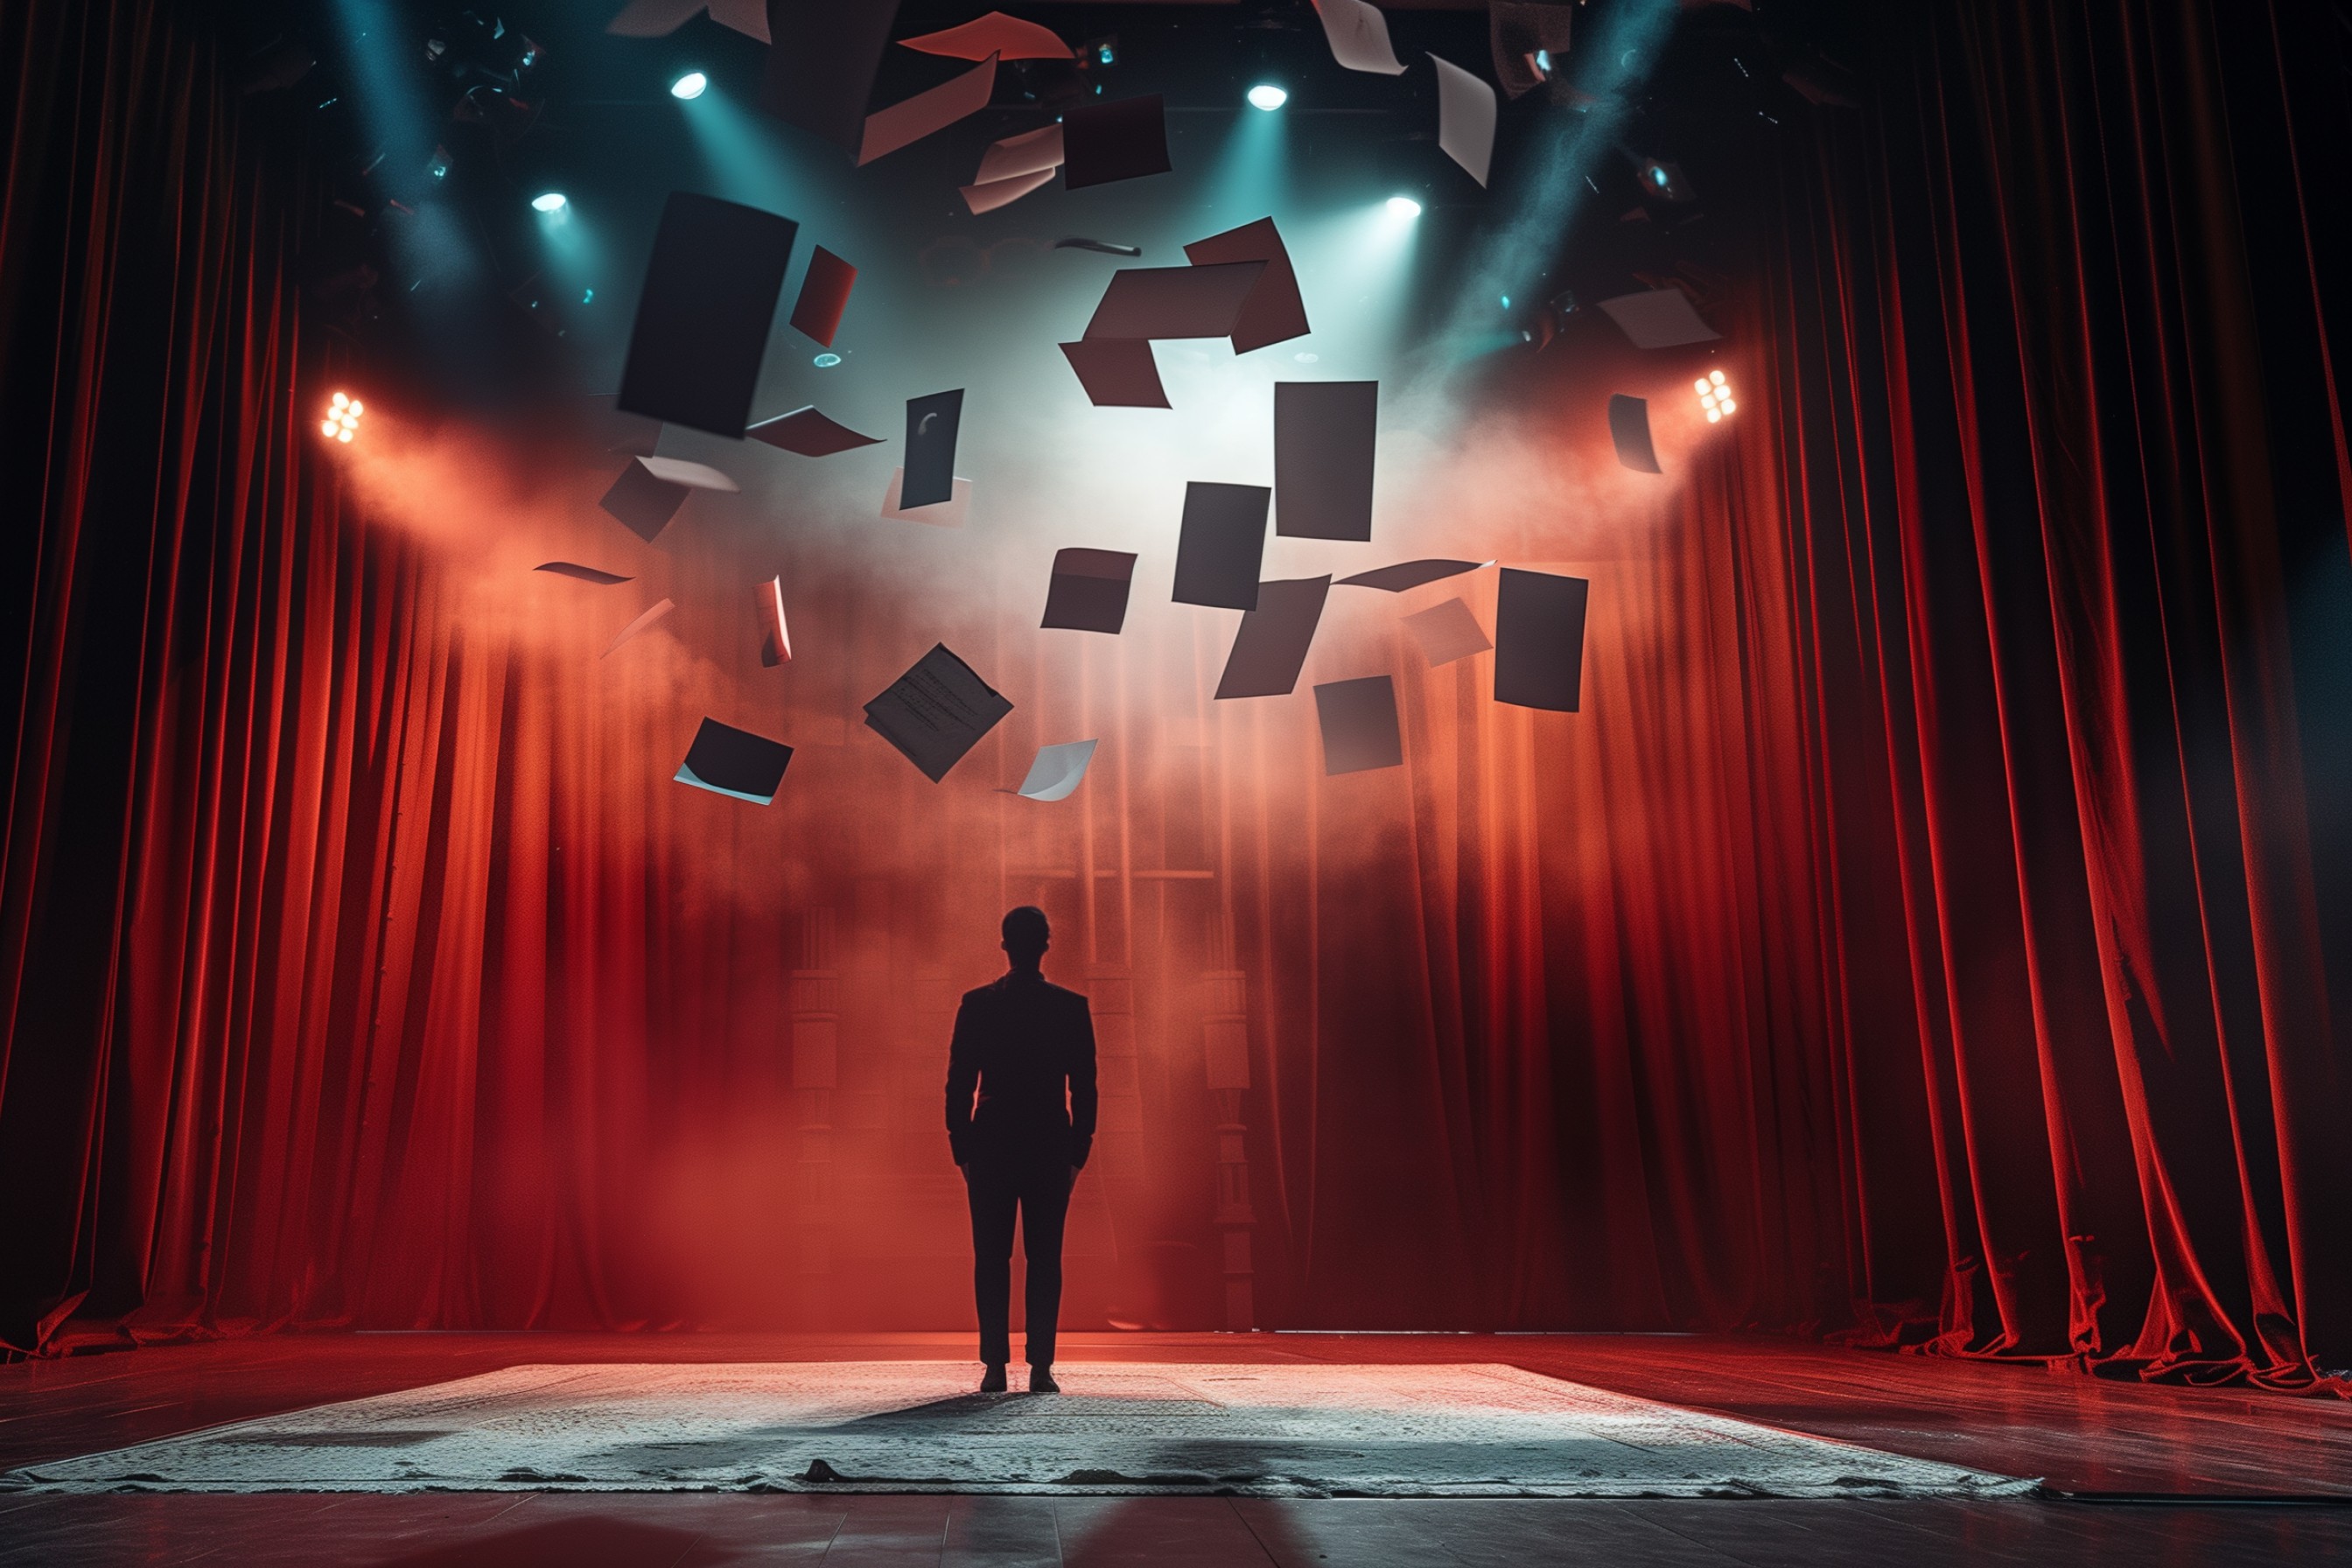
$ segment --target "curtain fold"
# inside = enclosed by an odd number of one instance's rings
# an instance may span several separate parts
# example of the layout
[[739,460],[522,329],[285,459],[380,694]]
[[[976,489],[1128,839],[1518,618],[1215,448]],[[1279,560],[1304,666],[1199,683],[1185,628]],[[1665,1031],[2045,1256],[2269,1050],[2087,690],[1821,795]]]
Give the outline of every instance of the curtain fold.
[[[15,5],[0,18],[0,77],[16,88],[0,197],[0,490],[21,506],[1,575],[8,766],[0,895],[0,1343],[17,1352],[289,1328],[958,1322],[961,1229],[934,1121],[952,992],[987,978],[994,917],[1034,898],[1055,918],[1055,973],[1095,993],[1107,1053],[1103,1153],[1072,1214],[1074,1313],[1184,1327],[1764,1329],[2157,1378],[2342,1390],[2352,1348],[2345,1027],[2352,1003],[2352,477],[2340,392],[2347,152],[2340,41],[2302,7],[1937,5],[1878,37],[1868,107],[1792,117],[1768,152],[1750,266],[1723,303],[1743,411],[1710,433],[1669,374],[1621,346],[1505,357],[1381,546],[1590,577],[1585,704],[1574,716],[1496,706],[1485,658],[1430,668],[1396,615],[1458,595],[1492,628],[1492,573],[1389,595],[1338,589],[1302,682],[1392,676],[1407,765],[1325,779],[1310,697],[1214,702],[1231,617],[1153,605],[1118,639],[1041,643],[1032,593],[978,542],[933,584],[841,557],[835,535],[687,540],[609,598],[527,571],[594,531],[601,472],[381,416],[383,454],[322,452],[312,421],[340,364],[297,304],[311,183],[299,141],[236,99],[204,28],[133,0]],[[941,787],[861,731],[857,705],[937,637],[992,674],[1017,710]],[[802,746],[779,804],[762,811],[668,782],[704,712]],[[1032,740],[1106,739],[1082,794],[1048,814],[985,788],[1019,778]],[[1602,438],[1605,396],[1647,376],[1667,480],[1622,472]],[[782,569],[799,592],[791,681],[761,670],[744,584]],[[449,471],[482,515],[563,514],[570,537],[437,516]],[[656,573],[673,616],[610,659],[604,647]]]

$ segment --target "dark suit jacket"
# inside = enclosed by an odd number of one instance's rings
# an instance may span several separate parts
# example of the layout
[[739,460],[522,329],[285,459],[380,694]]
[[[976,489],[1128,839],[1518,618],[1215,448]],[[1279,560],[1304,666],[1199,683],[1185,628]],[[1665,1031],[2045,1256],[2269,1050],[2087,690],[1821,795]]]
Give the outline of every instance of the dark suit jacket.
[[955,1021],[946,1092],[946,1120],[951,1152],[959,1166],[976,1157],[1055,1159],[1078,1168],[1088,1159],[1097,1110],[1095,1040],[1087,996],[1053,984],[1035,973],[1015,972],[964,994]]

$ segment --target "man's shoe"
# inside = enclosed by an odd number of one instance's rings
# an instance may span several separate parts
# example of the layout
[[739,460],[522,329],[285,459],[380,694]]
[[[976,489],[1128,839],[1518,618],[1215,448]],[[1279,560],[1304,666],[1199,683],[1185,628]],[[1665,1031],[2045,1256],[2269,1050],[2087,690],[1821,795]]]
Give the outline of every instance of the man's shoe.
[[1033,1394],[1057,1394],[1061,1391],[1051,1372],[1050,1367],[1034,1365],[1030,1368],[1029,1380],[1029,1392]]
[[1008,1386],[1006,1369],[1004,1363],[990,1363],[985,1366],[984,1374],[978,1392],[984,1394],[1006,1392]]

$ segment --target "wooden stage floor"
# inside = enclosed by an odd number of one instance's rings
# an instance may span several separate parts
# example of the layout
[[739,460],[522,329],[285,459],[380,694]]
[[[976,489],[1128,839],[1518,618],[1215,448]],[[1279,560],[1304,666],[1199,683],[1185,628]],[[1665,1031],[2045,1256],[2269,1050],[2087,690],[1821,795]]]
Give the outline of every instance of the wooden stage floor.
[[[2045,1479],[2050,1498],[2011,1501],[1625,1501],[477,1494],[412,1496],[0,1495],[0,1564],[328,1563],[409,1568],[701,1568],[725,1564],[1230,1564],[1606,1563],[1630,1568],[1834,1568],[1844,1563],[2221,1563],[2352,1562],[2352,1405],[2237,1390],[2186,1390],[1743,1337],[1066,1334],[1068,1361],[1503,1363],[1600,1387],[1935,1460]],[[534,1362],[948,1359],[969,1353],[968,1335],[623,1335],[421,1333],[288,1336],[0,1366],[0,1470],[215,1425]]]

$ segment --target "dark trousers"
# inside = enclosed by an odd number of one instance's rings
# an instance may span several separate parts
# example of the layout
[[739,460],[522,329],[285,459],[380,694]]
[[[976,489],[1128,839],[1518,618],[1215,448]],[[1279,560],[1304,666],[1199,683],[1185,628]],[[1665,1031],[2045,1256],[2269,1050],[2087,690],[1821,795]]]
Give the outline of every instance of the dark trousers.
[[974,1293],[980,1326],[982,1362],[992,1365],[1010,1362],[1010,1264],[1017,1212],[1026,1261],[1025,1314],[1027,1363],[1035,1367],[1050,1366],[1054,1360],[1062,1278],[1061,1251],[1072,1177],[1066,1163],[1009,1160],[976,1157],[966,1170],[974,1249]]

